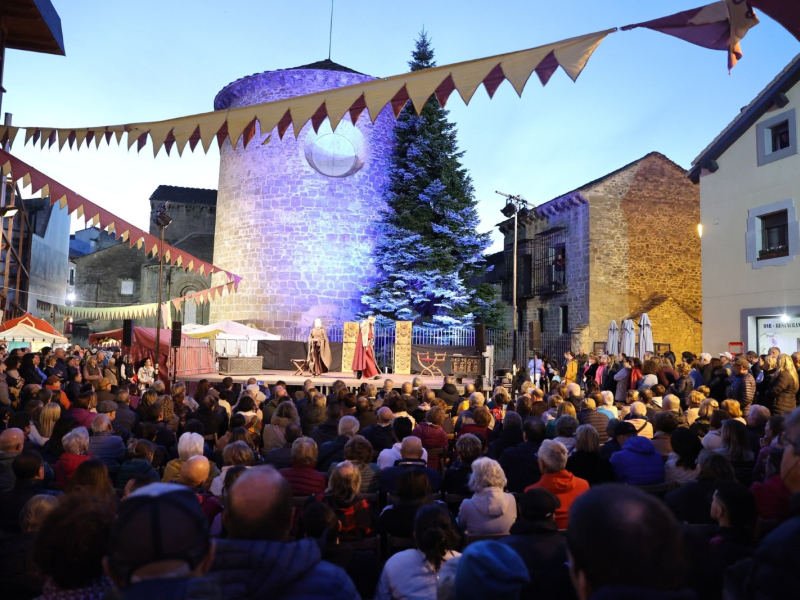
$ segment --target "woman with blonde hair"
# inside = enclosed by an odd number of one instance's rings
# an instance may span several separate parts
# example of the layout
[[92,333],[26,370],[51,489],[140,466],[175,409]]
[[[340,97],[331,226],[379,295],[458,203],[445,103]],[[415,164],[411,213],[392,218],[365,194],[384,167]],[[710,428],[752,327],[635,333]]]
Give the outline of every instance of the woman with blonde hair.
[[769,408],[772,414],[781,414],[786,415],[796,409],[796,396],[799,388],[797,371],[790,356],[782,353],[777,359],[777,366],[761,403]]
[[719,409],[719,404],[717,400],[713,398],[706,398],[700,402],[698,410],[698,415],[690,427],[697,437],[702,439],[707,434],[710,429],[710,420],[711,416],[715,410]]
[[54,425],[61,418],[61,408],[59,404],[50,402],[41,409],[38,419],[38,431],[40,435],[46,442],[51,437]]
[[557,393],[552,393],[549,398],[548,401],[549,410],[543,413],[541,418],[543,422],[547,423],[550,421],[554,420],[559,416],[557,411],[559,407],[564,401],[562,396]]
[[704,394],[698,390],[693,390],[690,394],[688,407],[684,414],[688,425],[691,426],[699,416],[699,408],[701,404],[705,399]]
[[570,402],[564,401],[558,405],[556,412],[556,418],[546,423],[546,437],[549,439],[553,439],[557,434],[557,422],[560,417],[567,415],[577,418],[577,413],[574,405]]
[[732,419],[740,422],[745,425],[747,424],[745,419],[743,418],[741,408],[739,401],[732,399],[726,399],[720,404],[720,408],[725,411],[729,413]]
[[265,453],[272,449],[281,448],[286,443],[285,434],[286,427],[291,423],[301,424],[296,407],[292,401],[286,401],[279,404],[272,416],[269,424],[264,427],[262,433],[262,442],[263,440],[262,452]]

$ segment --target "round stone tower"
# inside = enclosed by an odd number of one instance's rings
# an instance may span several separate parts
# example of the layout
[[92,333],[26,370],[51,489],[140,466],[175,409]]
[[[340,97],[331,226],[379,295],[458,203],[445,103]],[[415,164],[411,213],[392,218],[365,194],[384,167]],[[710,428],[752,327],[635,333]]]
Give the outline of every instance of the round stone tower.
[[[375,268],[370,257],[377,235],[374,222],[384,205],[380,195],[387,180],[394,120],[388,108],[383,111],[373,125],[365,110],[353,126],[347,114],[333,132],[327,119],[316,133],[308,122],[296,140],[291,126],[281,141],[274,130],[270,142],[262,146],[264,135],[257,135],[245,149],[224,144],[221,153],[213,263],[244,278],[237,292],[212,303],[210,320],[234,319],[286,337],[291,335],[295,326],[308,326],[319,316],[327,326],[353,319],[360,308],[361,289],[374,281]],[[260,73],[235,81],[220,91],[215,100],[215,110],[246,106],[363,82],[374,79],[327,60],[298,68]]]

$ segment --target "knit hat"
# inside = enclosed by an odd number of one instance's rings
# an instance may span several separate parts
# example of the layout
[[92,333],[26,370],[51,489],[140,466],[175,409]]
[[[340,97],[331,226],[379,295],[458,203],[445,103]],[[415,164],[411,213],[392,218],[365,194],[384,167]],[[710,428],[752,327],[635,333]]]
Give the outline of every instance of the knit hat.
[[109,563],[113,572],[124,582],[129,583],[133,572],[149,564],[167,560],[186,561],[190,570],[194,570],[208,553],[210,542],[208,521],[201,509],[196,495],[186,487],[170,483],[153,483],[133,492],[120,503],[118,517],[112,530],[109,548]]
[[637,432],[635,427],[632,423],[625,421],[618,423],[614,426],[614,437],[625,435],[636,435]]
[[514,600],[520,598],[522,587],[531,581],[528,570],[520,556],[509,546],[496,541],[480,541],[471,544],[465,549],[459,560],[456,573],[455,596],[459,600]]
[[561,505],[561,500],[548,490],[541,488],[533,488],[524,493],[520,501],[521,514],[525,520],[534,521],[543,521],[549,519]]
[[97,414],[106,414],[116,412],[118,408],[118,404],[113,401],[106,400],[98,403],[97,408]]

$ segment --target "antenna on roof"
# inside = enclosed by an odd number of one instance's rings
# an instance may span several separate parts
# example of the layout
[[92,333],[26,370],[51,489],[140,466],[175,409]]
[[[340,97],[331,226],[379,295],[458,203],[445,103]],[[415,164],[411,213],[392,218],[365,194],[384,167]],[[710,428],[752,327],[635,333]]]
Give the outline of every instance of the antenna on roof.
[[329,49],[328,60],[332,59],[331,58],[332,35],[333,20],[334,0],[331,0],[331,15],[330,19],[329,38]]

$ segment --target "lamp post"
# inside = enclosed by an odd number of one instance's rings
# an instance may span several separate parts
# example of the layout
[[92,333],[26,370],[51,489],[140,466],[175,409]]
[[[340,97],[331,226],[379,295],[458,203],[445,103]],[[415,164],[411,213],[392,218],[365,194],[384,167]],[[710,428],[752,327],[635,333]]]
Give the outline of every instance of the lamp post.
[[507,202],[501,212],[507,218],[513,217],[514,221],[513,226],[514,233],[513,250],[512,300],[512,376],[516,376],[518,361],[517,337],[518,327],[517,302],[517,286],[518,262],[517,258],[518,248],[518,217],[520,212],[524,211],[525,215],[529,214],[527,208],[528,202],[519,195],[511,195],[496,191],[495,193],[506,198]]
[[154,378],[158,379],[160,352],[160,334],[162,315],[163,274],[164,258],[163,248],[164,244],[164,234],[166,227],[173,221],[167,212],[169,201],[160,206],[154,219],[154,223],[159,227],[160,233],[159,261],[158,284],[158,293],[155,332],[155,345],[154,352],[155,356],[154,365]]

